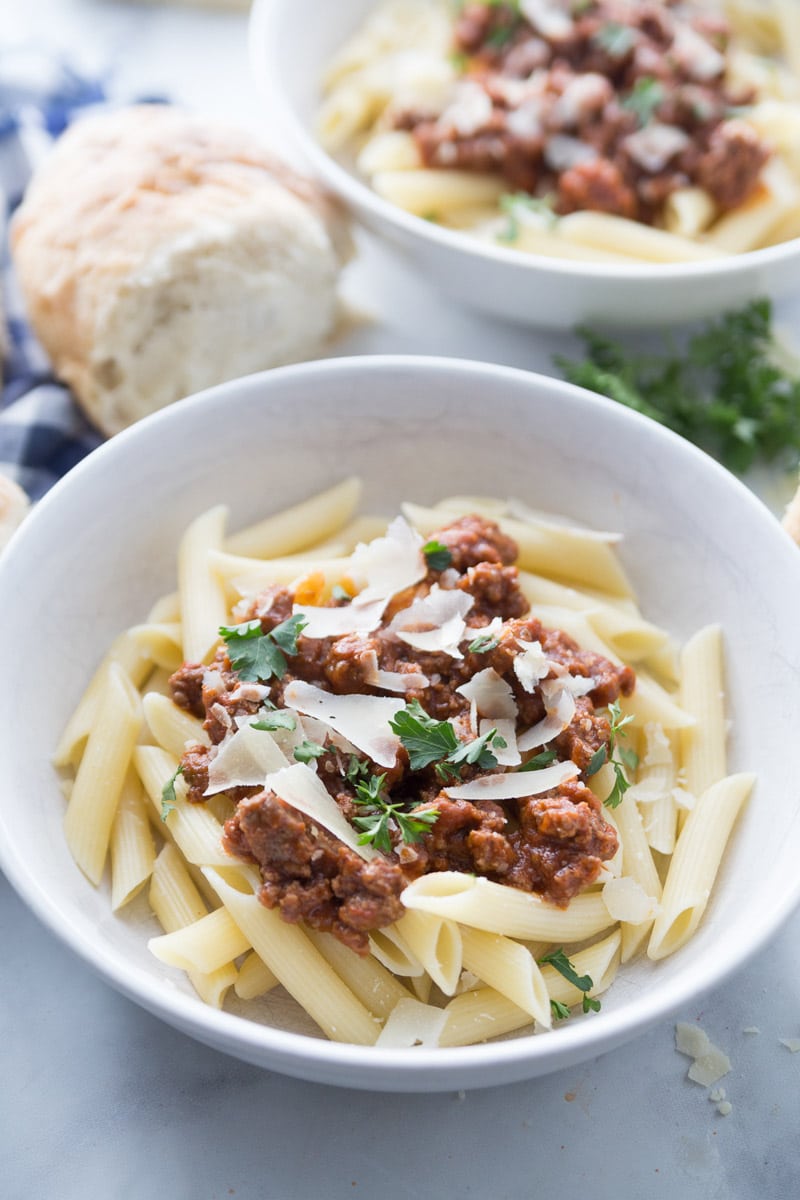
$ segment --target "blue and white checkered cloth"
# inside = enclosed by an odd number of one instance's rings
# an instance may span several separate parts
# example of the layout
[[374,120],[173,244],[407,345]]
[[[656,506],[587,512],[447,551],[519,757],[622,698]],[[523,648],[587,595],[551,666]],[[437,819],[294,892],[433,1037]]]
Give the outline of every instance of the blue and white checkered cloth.
[[[0,471],[17,481],[34,500],[39,498],[64,474],[102,441],[102,437],[84,418],[67,388],[54,378],[46,356],[27,323],[9,255],[7,233],[2,240],[2,287],[6,319],[5,346],[0,338],[3,361],[3,384],[0,408]],[[81,77],[62,61],[36,51],[0,49],[0,202],[9,218],[20,201],[35,164],[46,154],[51,143],[83,109],[106,101],[106,84]]]

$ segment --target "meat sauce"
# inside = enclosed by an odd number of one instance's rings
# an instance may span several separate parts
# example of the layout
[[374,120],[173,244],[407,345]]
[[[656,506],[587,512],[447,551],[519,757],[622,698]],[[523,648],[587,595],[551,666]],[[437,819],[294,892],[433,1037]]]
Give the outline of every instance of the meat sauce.
[[393,123],[412,132],[426,166],[501,173],[511,189],[551,198],[555,212],[562,215],[581,210],[600,211],[648,223],[659,222],[667,199],[677,189],[698,186],[711,194],[721,212],[741,206],[755,190],[770,152],[754,131],[734,114],[753,99],[752,94],[731,89],[726,80],[726,57],[731,31],[723,17],[668,0],[524,0],[518,6],[507,3],[467,3],[455,21],[454,48],[465,70],[456,99],[442,114],[398,110]]
[[[368,634],[316,639],[298,636],[296,654],[288,656],[288,673],[268,687],[242,683],[222,647],[210,668],[187,663],[170,679],[174,702],[202,719],[212,747],[189,746],[181,761],[190,801],[203,803],[210,761],[238,718],[257,713],[265,695],[279,707],[287,684],[297,678],[337,694],[386,694],[366,681],[376,662],[382,670],[425,676],[427,685],[405,692],[406,704],[416,699],[431,718],[451,721],[461,741],[473,739],[469,701],[456,689],[490,666],[511,686],[518,709],[518,730],[528,729],[546,714],[541,689],[525,690],[514,670],[514,660],[532,642],[539,642],[549,662],[549,678],[561,669],[591,682],[591,691],[577,699],[571,724],[548,746],[584,771],[599,748],[609,743],[609,720],[596,710],[634,691],[634,672],[580,647],[563,632],[545,628],[532,612],[519,586],[516,544],[491,521],[467,515],[433,535],[451,554],[445,570],[428,569],[425,579],[391,600],[379,628]],[[561,907],[597,877],[603,864],[617,851],[617,836],[586,783],[575,779],[541,796],[502,803],[449,799],[432,766],[413,772],[403,746],[389,772],[364,759],[364,770],[386,774],[384,794],[410,812],[435,809],[438,815],[417,842],[403,842],[397,829],[392,832],[392,852],[378,854],[369,862],[267,789],[241,788],[228,792],[238,808],[225,825],[224,844],[231,854],[258,865],[262,878],[261,901],[290,921],[302,921],[332,934],[359,953],[367,953],[369,931],[392,923],[404,914],[400,895],[408,882],[430,871],[467,871],[541,896]],[[467,617],[463,658],[413,649],[387,628],[392,616],[434,586],[466,592],[474,600]],[[328,738],[316,763],[319,778],[348,820],[358,813],[350,759]],[[236,614],[241,622],[258,618],[265,634],[292,615],[292,590],[275,586],[243,606]],[[466,649],[496,619],[491,641],[484,651]],[[456,783],[484,773],[478,766],[462,765]]]

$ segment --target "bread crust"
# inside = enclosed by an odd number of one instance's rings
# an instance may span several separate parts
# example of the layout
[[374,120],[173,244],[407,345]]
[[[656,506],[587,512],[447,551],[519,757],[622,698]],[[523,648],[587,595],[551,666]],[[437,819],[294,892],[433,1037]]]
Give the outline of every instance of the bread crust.
[[[347,226],[340,209],[316,184],[299,176],[246,135],[167,106],[135,106],[86,117],[68,130],[32,183],[11,227],[12,253],[30,319],[59,376],[69,384],[90,419],[107,435],[192,389],[242,373],[313,355],[335,323],[337,274],[351,250]],[[209,309],[223,306],[229,327],[238,271],[242,280],[242,319],[262,302],[260,279],[269,277],[269,322],[256,354],[221,349],[217,363],[208,352]],[[164,337],[164,327],[134,328],[136,321],[120,327],[120,303],[136,312],[132,294],[168,321],[182,322],[173,362],[164,365],[163,345],[151,372],[158,375],[159,387],[148,386],[141,372],[154,337]],[[290,313],[282,326],[281,284],[311,290],[318,304],[305,328]],[[204,310],[205,322],[195,321],[204,359],[188,372],[180,357],[193,354],[193,316],[186,309]],[[215,294],[216,280],[224,275],[233,281],[224,293]]]

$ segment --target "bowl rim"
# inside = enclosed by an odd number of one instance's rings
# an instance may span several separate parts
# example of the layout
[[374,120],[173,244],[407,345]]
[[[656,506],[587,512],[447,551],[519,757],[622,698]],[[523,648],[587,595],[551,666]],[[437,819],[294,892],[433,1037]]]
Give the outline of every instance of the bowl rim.
[[[439,225],[407,212],[379,196],[368,184],[343,166],[312,136],[279,83],[286,56],[273,34],[276,12],[289,6],[292,0],[254,0],[248,24],[248,51],[256,90],[295,144],[330,188],[357,210],[366,211],[372,218],[398,227],[407,237],[416,238],[450,252],[460,252],[482,260],[536,276],[546,275],[576,279],[587,278],[612,283],[616,281],[645,286],[664,280],[689,283],[699,278],[719,279],[800,258],[800,236],[775,245],[713,259],[681,263],[606,263],[555,258],[497,245]],[[334,12],[333,7],[319,4],[320,12]]]
[[[717,950],[700,983],[687,971],[639,1002],[639,1011],[631,1013],[632,1001],[619,1009],[563,1026],[555,1037],[525,1035],[511,1040],[448,1048],[415,1048],[413,1052],[344,1044],[286,1031],[206,1006],[198,999],[136,969],[100,959],[93,939],[71,923],[14,844],[13,827],[4,816],[12,807],[0,767],[0,866],[11,884],[42,923],[113,987],[174,1026],[231,1053],[305,1078],[318,1078],[327,1069],[353,1072],[340,1082],[346,1086],[381,1087],[381,1073],[409,1082],[419,1074],[419,1089],[449,1090],[463,1078],[471,1086],[489,1086],[499,1081],[492,1075],[482,1084],[476,1070],[507,1067],[519,1079],[545,1073],[603,1052],[629,1039],[702,994],[717,987],[761,949],[800,904],[800,876],[736,942]],[[217,385],[147,417],[98,447],[55,485],[18,529],[0,560],[0,598],[13,581],[18,548],[36,538],[58,510],[63,493],[114,476],[113,464],[167,425],[191,423],[196,414],[258,394],[281,388],[284,380],[305,379],[312,388],[335,374],[366,378],[388,372],[426,375],[432,382],[445,375],[482,376],[489,384],[504,381],[535,393],[545,389],[569,403],[596,409],[631,427],[650,430],[646,436],[666,442],[701,469],[724,478],[727,487],[760,516],[765,536],[774,539],[776,554],[785,552],[800,585],[800,557],[793,542],[759,499],[748,488],[704,452],[657,423],[610,400],[560,380],[521,369],[463,359],[405,355],[366,355],[320,360],[276,368]],[[441,1085],[431,1083],[431,1073],[442,1079]]]

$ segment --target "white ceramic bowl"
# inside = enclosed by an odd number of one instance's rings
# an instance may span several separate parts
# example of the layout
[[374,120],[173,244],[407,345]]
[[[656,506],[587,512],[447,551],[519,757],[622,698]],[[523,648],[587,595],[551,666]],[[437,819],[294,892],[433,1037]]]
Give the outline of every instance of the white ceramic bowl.
[[250,26],[250,57],[256,85],[265,102],[265,130],[272,132],[277,124],[284,138],[299,151],[318,176],[338,195],[367,227],[401,252],[440,289],[459,302],[532,326],[561,329],[585,322],[644,328],[693,321],[735,307],[761,295],[776,298],[799,288],[800,239],[762,250],[705,263],[618,266],[550,259],[483,242],[410,215],[381,198],[363,181],[326,153],[313,135],[320,98],[319,81],[327,64],[377,0],[255,0]]
[[[796,716],[798,709],[800,555],[766,509],[736,480],[699,451],[648,420],[569,385],[511,369],[451,360],[380,357],[323,362],[285,368],[220,386],[148,418],[99,449],[55,487],[24,525],[0,562],[0,660],[3,664],[6,717],[0,725],[0,861],[14,886],[44,922],[114,986],[179,1029],[245,1060],[304,1078],[375,1089],[428,1090],[499,1084],[565,1067],[612,1048],[719,982],[765,942],[800,897]],[[116,633],[141,619],[157,596],[174,587],[175,547],[186,522],[213,502],[230,504],[232,529],[350,474],[364,476],[366,507],[392,513],[405,496],[427,502],[457,492],[509,495],[627,535],[621,552],[649,616],[683,638],[708,620],[722,622],[728,647],[732,769],[755,769],[759,782],[724,863],[717,891],[695,940],[668,961],[625,966],[598,1015],[573,1019],[549,1034],[460,1049],[391,1051],[327,1043],[270,994],[255,1009],[278,1028],[203,1006],[184,979],[147,954],[145,905],[128,915],[112,916],[105,890],[91,887],[71,860],[61,833],[64,801],[49,759],[62,728],[98,660]]]

